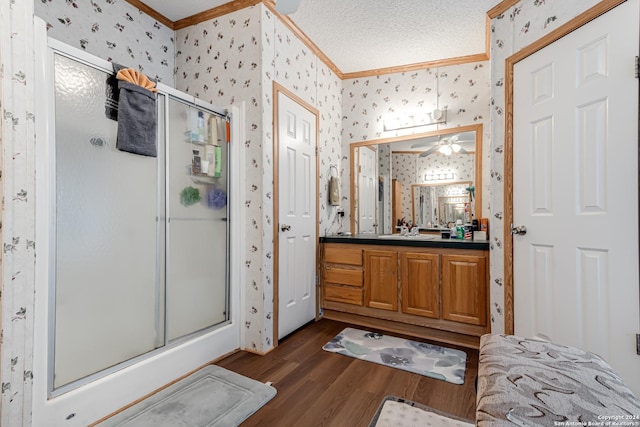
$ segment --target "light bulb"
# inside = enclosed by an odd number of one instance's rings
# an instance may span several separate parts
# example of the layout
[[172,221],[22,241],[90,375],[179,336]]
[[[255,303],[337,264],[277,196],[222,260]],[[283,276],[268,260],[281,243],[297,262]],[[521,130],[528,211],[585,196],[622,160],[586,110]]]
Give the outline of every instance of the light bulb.
[[455,143],[451,145],[453,152],[458,153],[461,149],[462,148],[459,144]]
[[447,156],[452,154],[452,149],[450,146],[446,145],[439,148],[439,152]]

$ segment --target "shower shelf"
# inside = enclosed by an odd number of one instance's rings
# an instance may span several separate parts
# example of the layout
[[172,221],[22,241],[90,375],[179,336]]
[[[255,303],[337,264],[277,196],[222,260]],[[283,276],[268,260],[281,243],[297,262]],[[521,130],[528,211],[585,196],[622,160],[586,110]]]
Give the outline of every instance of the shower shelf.
[[191,177],[192,181],[197,184],[214,184],[220,178],[203,174],[202,175],[196,174],[192,174]]

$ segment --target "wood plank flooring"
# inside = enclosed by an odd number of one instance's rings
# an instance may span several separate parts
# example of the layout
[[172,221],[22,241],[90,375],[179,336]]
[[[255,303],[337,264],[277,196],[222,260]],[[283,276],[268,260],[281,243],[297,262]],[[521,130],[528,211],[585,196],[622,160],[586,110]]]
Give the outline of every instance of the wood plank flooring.
[[[346,327],[353,326],[345,323],[324,319],[306,326],[280,341],[279,346],[267,355],[261,356],[245,352],[238,352],[218,362],[217,365],[262,382],[271,381],[278,392],[275,398],[242,424],[243,427],[258,426],[341,426],[350,427],[367,426],[385,395],[393,395],[415,401],[445,412],[470,420],[475,420],[475,379],[477,375],[478,351],[465,348],[459,348],[467,353],[467,366],[464,385],[457,385],[396,369],[324,351],[321,347]],[[444,345],[451,348],[458,348],[451,345]]]

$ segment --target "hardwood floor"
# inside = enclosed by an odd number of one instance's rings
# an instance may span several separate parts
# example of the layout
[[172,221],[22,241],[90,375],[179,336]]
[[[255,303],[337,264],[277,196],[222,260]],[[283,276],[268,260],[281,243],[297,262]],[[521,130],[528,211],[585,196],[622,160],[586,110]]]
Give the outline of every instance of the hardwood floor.
[[[324,319],[308,325],[280,341],[279,346],[267,355],[261,356],[245,352],[238,352],[218,362],[217,365],[262,382],[271,381],[278,392],[275,398],[242,424],[243,427],[254,426],[346,426],[350,427],[367,426],[385,395],[393,395],[415,401],[456,416],[475,421],[475,379],[477,375],[478,351],[465,348],[459,348],[467,353],[467,366],[464,385],[458,385],[333,353],[323,351],[322,346],[350,324]],[[451,348],[458,348],[447,344]]]

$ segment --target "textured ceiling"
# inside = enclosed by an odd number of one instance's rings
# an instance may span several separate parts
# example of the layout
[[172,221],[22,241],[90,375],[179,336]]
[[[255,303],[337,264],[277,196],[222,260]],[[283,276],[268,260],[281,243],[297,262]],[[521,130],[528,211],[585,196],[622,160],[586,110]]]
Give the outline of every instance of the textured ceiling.
[[[298,10],[290,15],[291,19],[343,73],[399,66],[481,53],[485,53],[486,21],[486,12],[497,4],[498,0],[302,0]],[[220,5],[228,2],[223,0],[142,0],[147,5],[174,21]]]
[[197,14],[206,10],[208,10],[230,2],[229,0],[140,0],[145,4],[163,15],[173,21],[177,21],[183,18]]

